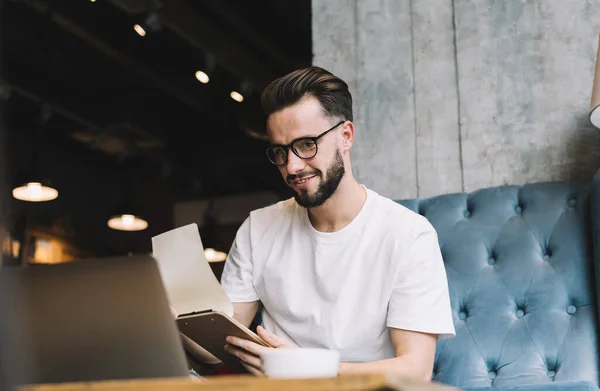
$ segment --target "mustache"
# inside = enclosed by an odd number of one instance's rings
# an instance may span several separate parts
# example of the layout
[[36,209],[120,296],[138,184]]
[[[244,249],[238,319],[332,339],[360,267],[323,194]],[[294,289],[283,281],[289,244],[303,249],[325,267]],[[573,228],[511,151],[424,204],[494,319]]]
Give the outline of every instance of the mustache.
[[318,176],[320,175],[320,171],[316,170],[318,171],[312,172],[302,172],[295,174],[291,174],[286,177],[286,181],[289,183],[299,178],[301,178],[311,176]]

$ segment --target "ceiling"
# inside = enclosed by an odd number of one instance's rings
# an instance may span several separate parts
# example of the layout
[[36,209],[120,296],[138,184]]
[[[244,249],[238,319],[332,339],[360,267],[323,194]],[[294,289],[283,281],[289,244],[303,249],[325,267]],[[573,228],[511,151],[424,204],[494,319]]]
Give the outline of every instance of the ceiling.
[[[289,194],[278,173],[265,157],[264,120],[259,104],[259,94],[269,81],[297,68],[310,65],[312,58],[310,0],[294,1],[266,0],[255,1],[235,0],[1,0],[0,49],[0,99],[5,107],[12,180],[34,163],[71,195],[50,209],[37,207],[35,214],[49,226],[62,219],[81,220],[81,226],[105,212],[132,188],[137,202],[155,210],[158,231],[171,223],[172,204],[176,201],[273,190],[283,197]],[[205,71],[211,80],[204,85],[194,77],[197,70]],[[244,96],[244,102],[236,102],[229,95],[234,89]],[[145,36],[140,36],[133,28],[137,23],[145,30]],[[151,231],[138,239],[144,243],[155,231]]]

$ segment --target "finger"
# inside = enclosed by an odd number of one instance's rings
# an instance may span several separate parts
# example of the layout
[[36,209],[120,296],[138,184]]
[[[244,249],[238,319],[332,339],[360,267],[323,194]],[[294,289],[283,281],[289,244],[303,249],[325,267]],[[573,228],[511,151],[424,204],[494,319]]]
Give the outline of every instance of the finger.
[[267,350],[270,349],[253,342],[246,339],[231,336],[226,338],[226,340],[230,345],[235,346],[241,349],[249,352],[255,355],[255,356],[259,356]]
[[281,347],[296,347],[284,339],[268,331],[261,326],[258,326],[257,329],[258,335],[266,342],[271,346],[276,348]]
[[239,359],[244,363],[246,363],[254,367],[258,368],[262,367],[262,360],[258,357],[242,349],[229,345],[225,345],[225,350]]
[[252,366],[244,363],[242,361],[242,365],[247,369],[250,374],[257,376],[264,376],[264,373],[260,370],[259,369]]

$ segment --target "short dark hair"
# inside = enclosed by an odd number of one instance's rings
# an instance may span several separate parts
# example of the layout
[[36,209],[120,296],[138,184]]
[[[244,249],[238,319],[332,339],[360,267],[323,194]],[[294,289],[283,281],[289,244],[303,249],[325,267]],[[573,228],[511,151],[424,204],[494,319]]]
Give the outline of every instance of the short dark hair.
[[352,97],[346,82],[323,68],[312,66],[307,68],[296,70],[271,82],[263,91],[261,97],[261,105],[267,117],[273,113],[293,105],[306,97],[311,96],[317,99],[323,108],[325,115],[331,117],[339,117],[353,122]]

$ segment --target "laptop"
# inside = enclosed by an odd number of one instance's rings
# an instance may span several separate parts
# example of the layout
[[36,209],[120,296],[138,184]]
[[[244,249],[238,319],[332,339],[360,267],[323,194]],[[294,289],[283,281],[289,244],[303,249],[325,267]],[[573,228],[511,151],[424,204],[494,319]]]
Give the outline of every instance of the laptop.
[[4,311],[0,316],[5,324],[10,343],[2,346],[0,361],[9,365],[12,383],[31,384],[106,380],[184,377],[189,375],[186,358],[177,327],[170,310],[167,297],[156,261],[149,256],[139,256],[90,259],[55,265],[40,265],[23,268],[4,268],[0,273],[0,307]]

